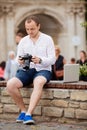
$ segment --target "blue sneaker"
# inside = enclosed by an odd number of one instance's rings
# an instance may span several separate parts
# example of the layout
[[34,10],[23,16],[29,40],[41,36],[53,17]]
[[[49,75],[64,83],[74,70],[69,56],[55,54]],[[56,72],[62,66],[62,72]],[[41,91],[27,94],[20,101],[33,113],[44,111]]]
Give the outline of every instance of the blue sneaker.
[[16,120],[16,122],[19,122],[17,123],[22,122],[24,121],[25,115],[27,113],[21,112],[19,116]]
[[32,116],[28,115],[26,115],[24,119],[23,124],[34,124],[35,123],[33,119],[32,120]]

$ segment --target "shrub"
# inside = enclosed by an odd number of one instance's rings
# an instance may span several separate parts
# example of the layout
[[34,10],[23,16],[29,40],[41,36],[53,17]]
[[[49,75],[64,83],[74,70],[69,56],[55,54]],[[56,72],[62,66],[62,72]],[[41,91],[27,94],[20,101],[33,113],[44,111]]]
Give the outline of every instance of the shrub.
[[87,64],[83,64],[85,65],[81,65],[80,68],[80,76],[87,76]]

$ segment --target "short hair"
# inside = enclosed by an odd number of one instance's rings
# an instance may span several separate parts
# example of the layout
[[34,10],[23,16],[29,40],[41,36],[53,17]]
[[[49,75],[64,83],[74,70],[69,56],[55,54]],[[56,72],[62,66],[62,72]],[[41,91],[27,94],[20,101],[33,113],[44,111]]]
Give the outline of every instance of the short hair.
[[22,38],[25,36],[24,32],[19,30],[16,34],[16,36],[18,36]]
[[38,17],[33,15],[34,16],[31,16],[27,17],[25,22],[29,23],[33,20],[37,25],[37,27],[40,23],[39,18]]
[[71,62],[76,62],[76,59],[75,58],[71,58]]
[[7,62],[3,61],[0,63],[0,67],[4,70],[6,65],[6,63]]

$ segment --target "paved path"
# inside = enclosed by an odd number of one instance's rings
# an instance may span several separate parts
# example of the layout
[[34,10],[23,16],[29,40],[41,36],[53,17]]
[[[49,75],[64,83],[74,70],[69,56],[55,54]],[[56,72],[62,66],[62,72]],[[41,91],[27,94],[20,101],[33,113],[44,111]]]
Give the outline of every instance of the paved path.
[[0,122],[0,130],[87,130],[87,121],[86,123],[82,123],[75,125],[69,124],[65,124],[51,123],[39,123],[35,125],[25,125],[21,123],[10,122],[2,121],[4,122]]

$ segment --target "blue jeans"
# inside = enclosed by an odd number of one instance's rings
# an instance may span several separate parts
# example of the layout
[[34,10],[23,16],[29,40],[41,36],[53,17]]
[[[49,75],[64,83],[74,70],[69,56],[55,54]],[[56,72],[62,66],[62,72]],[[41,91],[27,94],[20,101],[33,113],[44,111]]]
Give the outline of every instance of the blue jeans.
[[52,72],[48,71],[49,70],[44,70],[36,71],[36,69],[32,68],[30,69],[25,71],[20,69],[18,70],[17,71],[16,76],[23,84],[23,86],[26,86],[32,83],[33,83],[33,81],[36,77],[41,76],[45,77],[48,83],[51,79],[52,77]]

